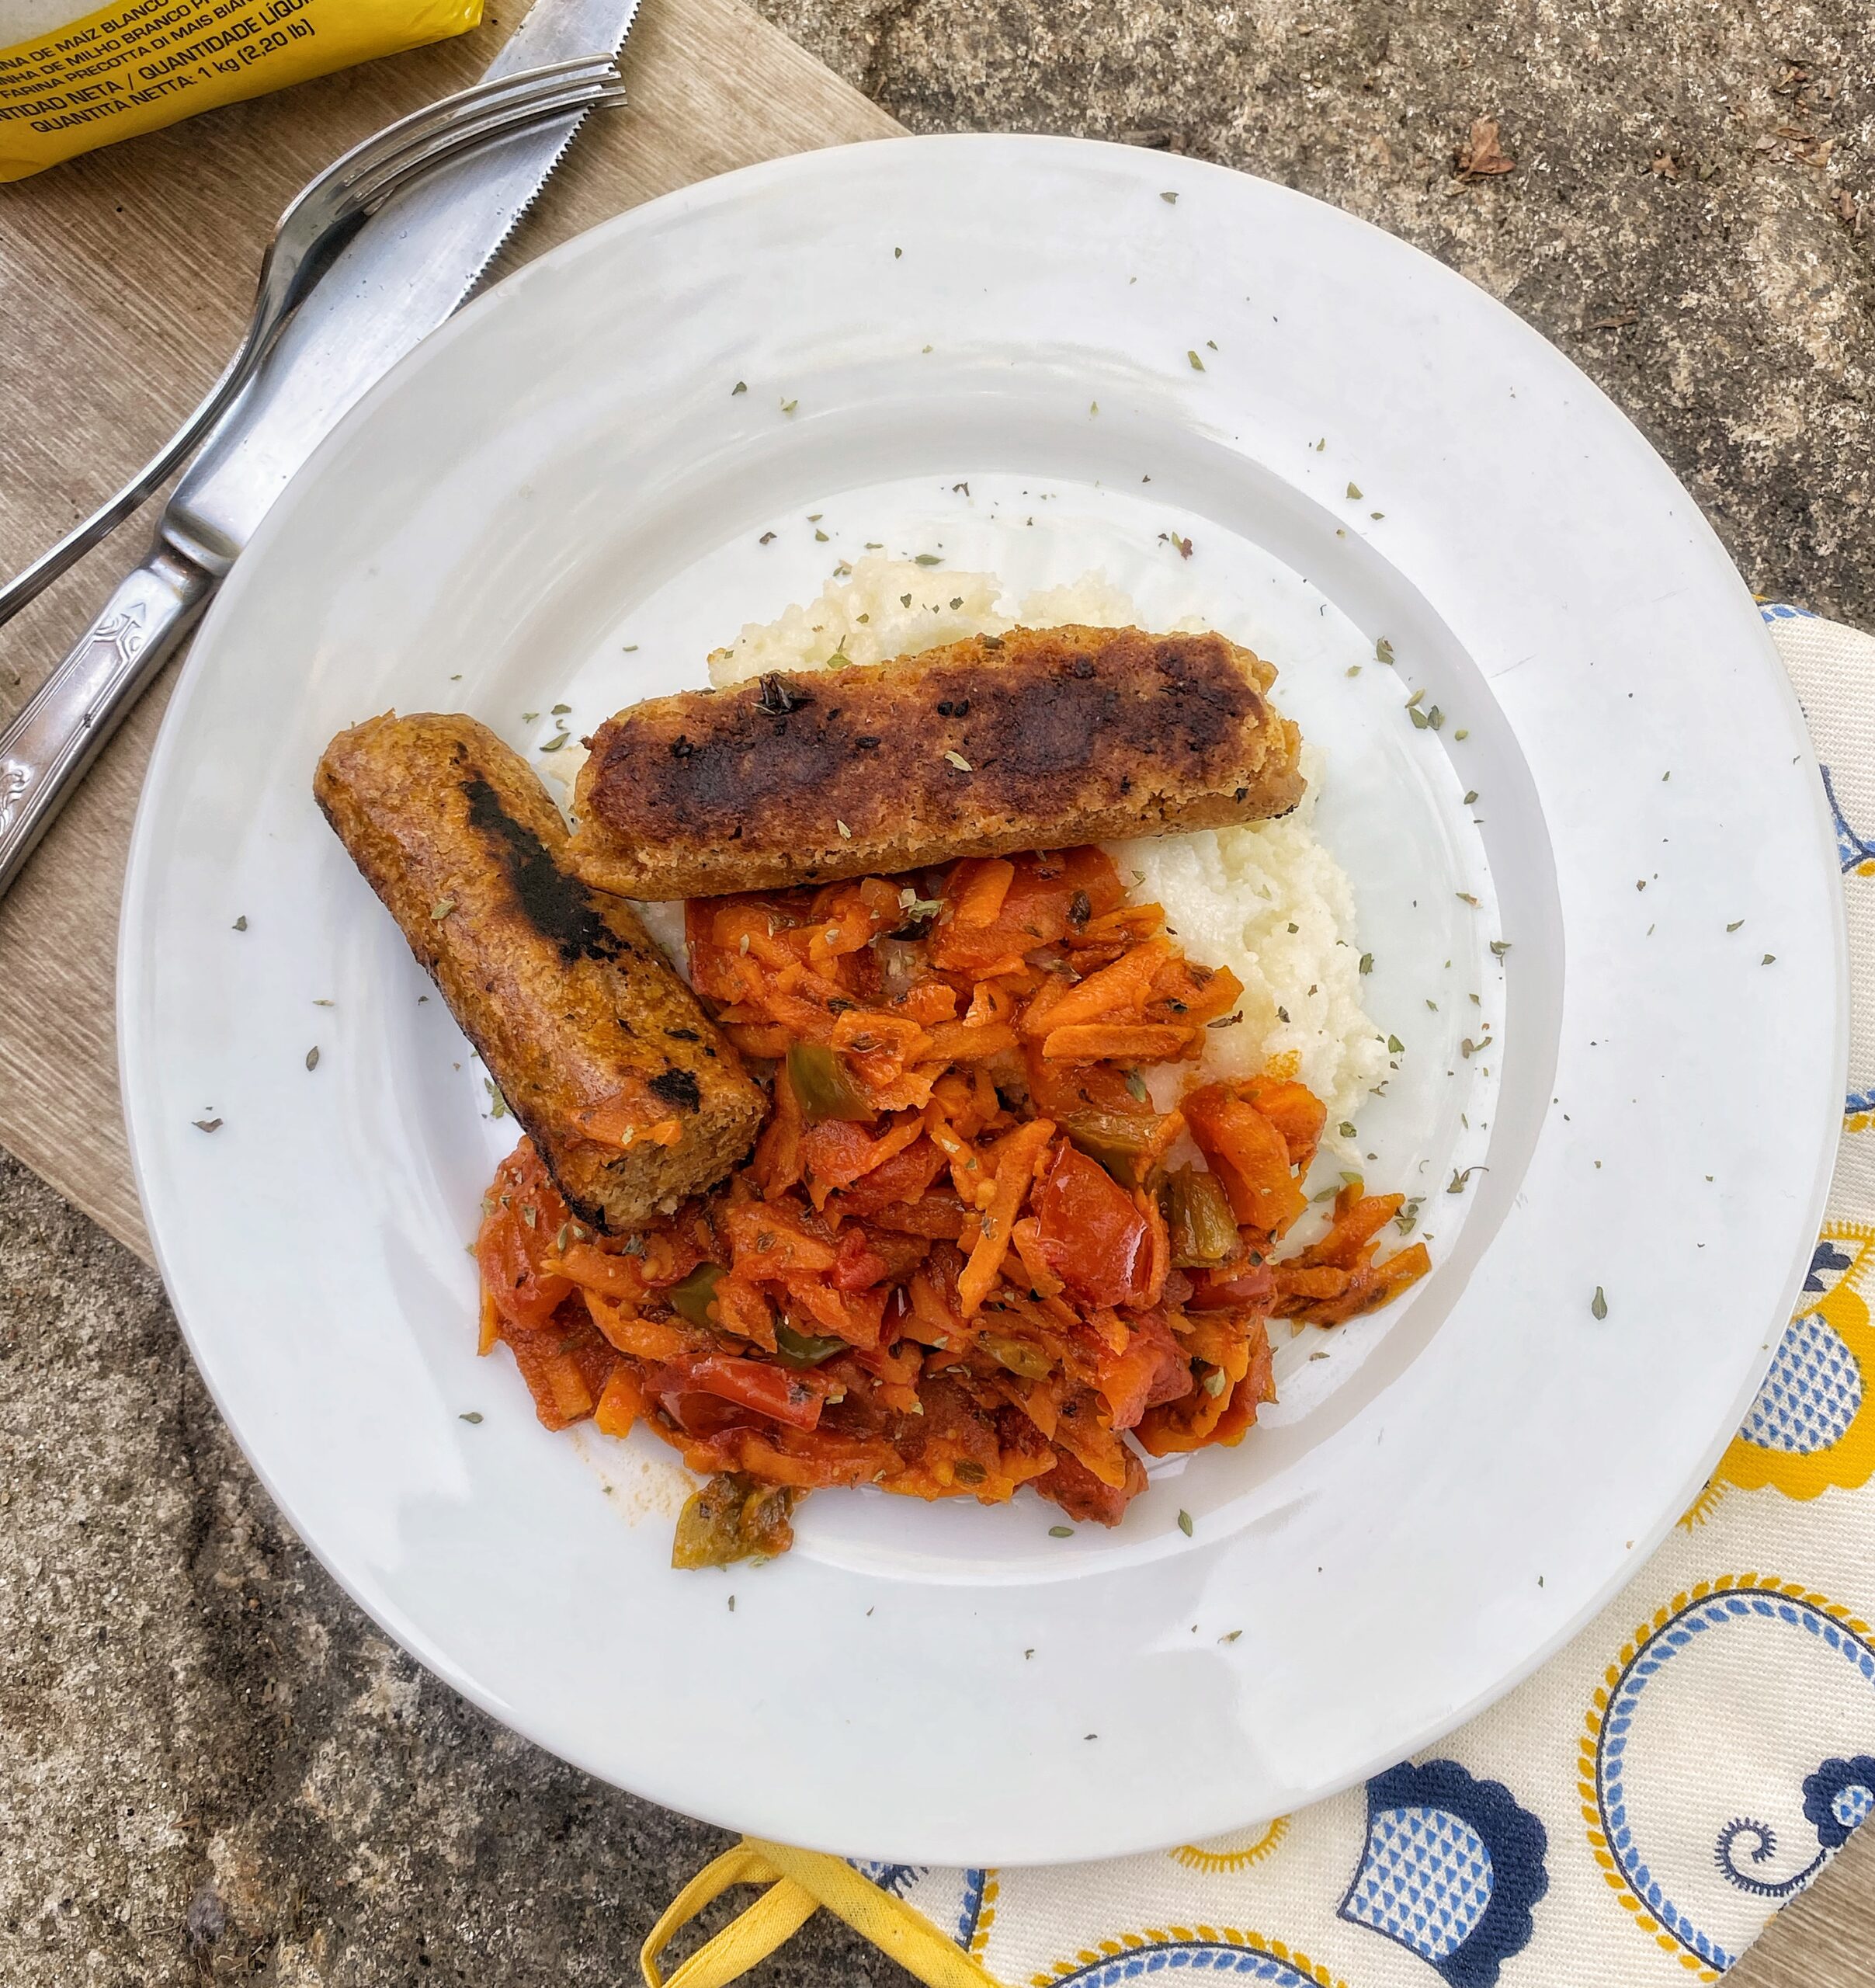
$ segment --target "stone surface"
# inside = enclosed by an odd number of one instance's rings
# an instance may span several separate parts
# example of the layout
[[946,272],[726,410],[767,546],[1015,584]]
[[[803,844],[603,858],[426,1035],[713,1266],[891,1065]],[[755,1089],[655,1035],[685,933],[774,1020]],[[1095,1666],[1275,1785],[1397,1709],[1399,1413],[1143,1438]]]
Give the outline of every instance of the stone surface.
[[[1875,429],[1870,367],[1875,328],[1875,88],[1863,0],[1523,0],[1488,7],[1471,0],[760,0],[763,11],[915,130],[1032,129],[1113,139],[1140,134],[1297,187],[1411,241],[1488,290],[1557,344],[1632,417],[1695,494],[1754,589],[1866,626],[1875,622],[1875,534],[1868,529]],[[1513,170],[1466,178],[1457,165],[1476,119],[1495,120]],[[1515,466],[1479,464],[1480,499]]]
[[[637,1947],[668,1898],[730,1838],[595,1783],[493,1725],[389,1645],[288,1532],[225,1431],[189,1363],[157,1277],[12,1161],[0,1155],[0,1980],[12,1988],[155,1988],[234,1979],[278,1988],[377,1988],[464,1981],[510,1988],[611,1988],[636,1981]],[[901,1983],[908,1978],[825,1917],[752,1978],[753,1988]]]
[[[391,1648],[286,1531],[229,1439],[189,1364],[156,1279],[20,1169],[0,1157],[0,1979],[13,1988],[151,1988],[238,1978],[286,1988],[370,1988],[459,1979],[516,1988],[631,1981],[639,1941],[666,1899],[724,1838],[594,1784],[493,1726]],[[1031,128],[1158,140],[1286,181],[1412,239],[1486,287],[1569,352],[1641,425],[1707,508],[1753,586],[1866,624],[1875,620],[1875,550],[1865,520],[1875,435],[1869,378],[1874,99],[1861,0],[1569,0],[1474,8],[1459,0],[1175,5],[1154,0],[764,0],[764,11],[915,129]],[[1834,1988],[1874,1980],[1875,1844],[1854,1844],[1732,1978]],[[908,1977],[824,1920],[751,1979],[753,1985],[903,1983]],[[1478,118],[1495,118],[1512,171],[1464,176],[1457,164]],[[1481,502],[1506,466],[1479,465]]]

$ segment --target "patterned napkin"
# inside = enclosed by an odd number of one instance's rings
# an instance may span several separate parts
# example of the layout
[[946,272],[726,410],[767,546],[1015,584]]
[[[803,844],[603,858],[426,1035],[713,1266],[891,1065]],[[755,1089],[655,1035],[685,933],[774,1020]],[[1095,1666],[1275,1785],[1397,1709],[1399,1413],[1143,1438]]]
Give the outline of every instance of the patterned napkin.
[[1811,725],[1836,825],[1858,997],[1844,1131],[1828,1211],[1800,1302],[1759,1395],[1705,1489],[1643,1573],[1568,1649],[1520,1688],[1446,1741],[1338,1799],[1199,1844],[1082,1866],[965,1870],[858,1863],[748,1841],[699,1875],[647,1943],[644,1971],[655,1988],[671,1934],[729,1885],[768,1885],[759,1903],[670,1975],[668,1988],[714,1988],[737,1977],[825,1905],[935,1988],[1102,1988],[1186,1972],[1287,1988],[1603,1988],[1716,1980],[1875,1807],[1875,773],[1860,749],[1875,700],[1875,639],[1786,606],[1762,610]]

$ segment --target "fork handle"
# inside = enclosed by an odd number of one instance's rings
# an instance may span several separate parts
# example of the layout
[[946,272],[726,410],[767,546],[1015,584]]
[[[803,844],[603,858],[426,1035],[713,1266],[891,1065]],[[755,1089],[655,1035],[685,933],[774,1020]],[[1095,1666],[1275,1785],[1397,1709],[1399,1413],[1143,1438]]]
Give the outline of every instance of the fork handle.
[[0,735],[0,895],[4,895],[68,796],[120,722],[200,612],[216,582],[207,572],[159,540],[144,562],[123,579],[85,634]]
[[[283,321],[300,301],[306,285],[395,185],[418,183],[464,154],[499,142],[515,133],[595,106],[623,101],[615,66],[597,53],[484,82],[401,121],[392,131],[412,127],[453,104],[474,103],[477,115],[464,118],[453,134],[440,127],[426,153],[364,200],[362,208],[321,242],[319,266],[309,270],[303,260],[281,269],[275,262],[279,234],[265,257],[255,308],[234,356],[179,429],[127,483],[21,572],[0,585],[0,624],[5,624],[127,518],[183,463],[239,395],[263,361]],[[513,92],[519,83],[527,82],[530,93],[488,109],[481,103],[495,87]],[[369,142],[337,162],[336,171],[369,148]],[[592,70],[591,83],[576,83],[573,71]],[[548,88],[562,77],[564,88]]]

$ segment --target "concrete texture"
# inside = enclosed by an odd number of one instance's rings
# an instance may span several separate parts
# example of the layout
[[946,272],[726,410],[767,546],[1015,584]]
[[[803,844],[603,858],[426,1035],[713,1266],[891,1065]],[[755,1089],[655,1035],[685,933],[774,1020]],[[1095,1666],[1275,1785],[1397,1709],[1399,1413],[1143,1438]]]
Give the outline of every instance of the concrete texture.
[[[0,1156],[0,1979],[14,1988],[157,1988],[236,1978],[283,1988],[370,1988],[460,1979],[515,1988],[630,1981],[637,1943],[668,1896],[724,1839],[590,1782],[494,1727],[390,1648],[285,1530],[206,1400],[151,1274]],[[1035,128],[1153,140],[1279,178],[1401,233],[1479,281],[1561,345],[1637,420],[1708,510],[1754,586],[1866,624],[1875,622],[1875,545],[1864,527],[1875,435],[1869,376],[1875,96],[1863,1],[1609,0],[1490,6],[1451,0],[1172,5],[1165,0],[764,0],[764,11],[915,128]],[[1759,1988],[1874,1982],[1875,1844],[1853,1845],[1733,1976]],[[906,1981],[839,1925],[818,1923],[752,1979],[756,1988]],[[1498,173],[1474,122],[1488,117],[1513,167]]]
[[[1700,502],[1753,587],[1863,625],[1875,625],[1875,535],[1868,530],[1875,424],[1870,369],[1875,316],[1875,44],[1865,0],[760,0],[762,11],[915,130],[1033,129],[1114,139],[1138,134],[1293,186],[1405,237],[1484,287],[1557,343],[1636,421]],[[1496,120],[1512,171],[1467,177],[1457,169],[1474,120]]]
[[[668,1898],[730,1838],[595,1784],[507,1733],[432,1680],[382,1638],[284,1527],[224,1430],[189,1361],[156,1277],[16,1163],[0,1155],[0,1980],[9,1988],[163,1988],[234,1979],[272,1988],[387,1988],[464,1981],[507,1988],[611,1988],[637,1980],[637,1948]],[[760,1971],[754,1988],[901,1983],[908,1979],[837,1922],[825,1921]]]

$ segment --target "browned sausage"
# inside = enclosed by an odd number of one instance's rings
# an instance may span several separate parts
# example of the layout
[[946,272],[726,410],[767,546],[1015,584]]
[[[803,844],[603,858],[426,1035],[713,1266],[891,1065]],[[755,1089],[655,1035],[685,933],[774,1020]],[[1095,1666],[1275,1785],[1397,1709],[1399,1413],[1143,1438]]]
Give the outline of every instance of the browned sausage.
[[886,665],[769,676],[729,691],[686,693],[641,703],[599,726],[577,784],[570,865],[594,886],[644,900],[710,895],[917,868],[953,860],[1224,825],[1286,813],[1300,799],[1300,733],[1268,703],[1273,667],[1215,633],[1166,635],[1072,626],[974,638]]
[[338,735],[320,759],[314,792],[330,824],[396,920],[572,1206],[584,1219],[614,1230],[644,1222],[660,1205],[714,1183],[748,1150],[765,1109],[764,1096],[627,905],[589,890],[561,866],[567,831],[558,812],[532,770],[481,725],[461,715],[384,715]]

